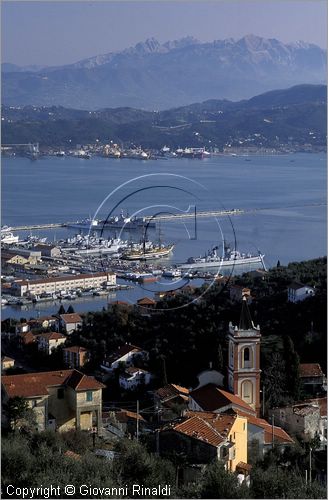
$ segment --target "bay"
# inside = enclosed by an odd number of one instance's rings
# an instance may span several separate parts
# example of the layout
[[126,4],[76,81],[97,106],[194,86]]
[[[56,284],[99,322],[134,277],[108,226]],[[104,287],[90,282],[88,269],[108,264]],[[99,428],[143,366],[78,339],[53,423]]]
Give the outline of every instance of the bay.
[[[209,249],[225,240],[244,252],[255,252],[259,250],[266,255],[265,260],[267,267],[275,266],[278,260],[283,264],[326,255],[326,154],[295,154],[283,156],[219,156],[202,160],[176,159],[142,161],[125,159],[120,160],[95,157],[88,160],[73,158],[42,157],[35,162],[25,158],[2,158],[2,224],[13,226],[53,222],[75,221],[89,216],[101,218],[123,210],[129,214],[148,215],[161,212],[193,211],[196,204],[197,210],[245,209],[250,211],[238,216],[198,218],[196,240],[194,220],[161,223],[162,240],[175,242],[174,253],[168,265],[185,261],[190,256],[202,255]],[[59,228],[55,230],[32,231],[33,234],[46,235],[49,241],[77,233],[76,229]],[[116,299],[133,301],[147,294],[143,289],[116,292]],[[81,303],[82,308],[99,309],[105,305],[105,299],[98,299],[87,303]],[[13,308],[5,307],[2,312],[4,317],[22,315]],[[149,239],[156,240],[159,232],[150,230]],[[138,238],[141,236],[122,233],[123,239]],[[51,308],[47,307],[43,314],[48,314]],[[75,310],[80,310],[79,305],[74,303]]]

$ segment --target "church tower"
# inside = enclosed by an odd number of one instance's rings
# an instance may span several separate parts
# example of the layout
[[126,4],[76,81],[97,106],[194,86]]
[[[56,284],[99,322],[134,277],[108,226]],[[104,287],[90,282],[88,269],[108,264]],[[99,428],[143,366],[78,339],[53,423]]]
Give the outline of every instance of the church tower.
[[228,387],[230,391],[237,395],[256,411],[257,416],[260,416],[260,341],[261,335],[259,326],[255,327],[248,308],[246,297],[243,297],[241,315],[239,325],[233,325],[230,321],[229,326],[228,340],[229,344],[228,357]]

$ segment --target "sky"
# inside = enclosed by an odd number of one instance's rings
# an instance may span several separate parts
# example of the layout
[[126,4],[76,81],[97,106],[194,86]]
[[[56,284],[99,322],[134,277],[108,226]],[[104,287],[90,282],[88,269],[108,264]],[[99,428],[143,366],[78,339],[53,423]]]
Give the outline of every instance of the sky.
[[105,1],[53,1],[1,0],[1,32],[2,62],[8,62],[20,65],[59,65],[72,63],[96,55],[124,49],[153,36],[161,42],[178,39],[187,36],[193,36],[202,41],[210,41],[232,37],[238,39],[249,33],[268,38],[276,38],[284,42],[303,41],[317,44],[323,48],[327,48],[327,0],[211,0],[193,0]]

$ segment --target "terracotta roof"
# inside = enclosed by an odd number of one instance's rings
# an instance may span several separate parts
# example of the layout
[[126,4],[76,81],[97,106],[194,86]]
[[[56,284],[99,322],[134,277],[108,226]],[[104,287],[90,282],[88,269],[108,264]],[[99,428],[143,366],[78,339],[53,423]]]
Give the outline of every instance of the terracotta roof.
[[69,314],[64,314],[60,315],[60,318],[66,323],[75,323],[82,322],[82,320],[81,316],[76,313],[73,313]]
[[244,410],[250,413],[255,415],[255,411],[246,403],[239,397],[224,390],[218,387],[213,384],[208,384],[195,390],[190,393],[190,397],[194,399],[199,406],[205,411],[214,411],[226,406],[231,405],[235,405],[244,408]]
[[31,332],[29,330],[28,332],[24,332],[19,334],[19,335],[21,339],[24,344],[32,343],[32,342],[36,341],[37,338],[38,337]]
[[[274,426],[273,432],[274,438],[274,442],[281,444],[286,443],[294,443],[293,439],[285,432],[282,428]],[[264,444],[272,444],[272,427],[269,423],[264,430]]]
[[69,386],[78,391],[86,390],[99,389],[105,387],[104,385],[100,383],[93,377],[89,377],[76,370],[62,370],[60,371],[56,371],[32,373],[18,375],[4,376],[2,378],[2,384],[9,397],[13,397],[18,396],[27,398],[45,395],[48,395],[48,387],[59,386]]
[[238,462],[237,466],[236,464],[236,469],[244,470],[245,471],[250,472],[252,469],[252,465],[250,464],[248,464],[244,462]]
[[301,378],[312,377],[323,377],[324,375],[321,368],[320,364],[316,363],[303,363],[299,365],[299,373]]
[[156,301],[148,297],[144,297],[138,300],[137,299],[137,304],[140,305],[155,305],[156,303]]
[[327,396],[325,396],[325,397],[313,399],[308,399],[303,402],[308,403],[310,403],[315,404],[319,406],[320,412],[321,417],[326,417],[327,415]]
[[115,412],[115,416],[118,421],[122,423],[126,423],[129,419],[136,420],[145,421],[145,420],[141,415],[131,411],[124,410],[120,410],[120,411]]
[[188,401],[189,389],[183,387],[176,384],[168,384],[163,387],[156,390],[155,393],[158,396],[162,403],[168,402],[172,400],[172,401],[176,398],[181,398],[187,402]]
[[77,370],[72,370],[71,376],[70,376],[65,384],[74,389],[75,391],[96,390],[107,387],[105,385],[99,382],[93,377],[85,375]]
[[73,352],[75,353],[88,352],[88,350],[83,347],[77,346],[73,346],[69,347],[63,348],[63,351]]
[[67,450],[64,454],[66,457],[71,458],[75,460],[81,460],[81,455],[78,454],[70,450]]
[[200,412],[186,411],[185,414],[186,416],[191,417],[196,416],[204,420],[208,423],[217,431],[224,437],[227,437],[229,434],[233,425],[238,417],[245,418],[240,415],[233,413],[224,413],[220,414],[212,412]]
[[[262,428],[264,431],[264,444],[272,444],[272,425],[268,423],[265,419],[259,418],[255,416],[249,415],[245,413],[238,410],[237,413],[238,415],[246,417],[249,424],[255,425]],[[284,443],[294,443],[293,439],[280,427],[276,426],[273,426],[273,433],[275,442]]]
[[172,426],[172,429],[175,431],[193,438],[204,442],[216,447],[225,440],[223,436],[217,431],[207,422],[203,419],[196,416],[187,419],[182,422]]
[[56,332],[46,332],[48,333],[44,333],[40,335],[39,334],[39,338],[44,338],[49,341],[51,340],[62,339],[66,339],[66,336],[60,333]]

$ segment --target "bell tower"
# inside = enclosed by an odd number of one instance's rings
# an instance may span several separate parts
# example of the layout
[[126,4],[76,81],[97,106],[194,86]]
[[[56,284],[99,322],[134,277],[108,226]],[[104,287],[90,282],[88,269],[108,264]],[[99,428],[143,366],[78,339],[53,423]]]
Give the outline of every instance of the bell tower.
[[229,343],[228,358],[228,386],[229,390],[238,396],[256,411],[257,416],[260,416],[260,339],[261,337],[259,325],[255,327],[248,308],[246,297],[243,297],[241,314],[239,324],[234,326],[230,321],[229,326],[228,341]]

